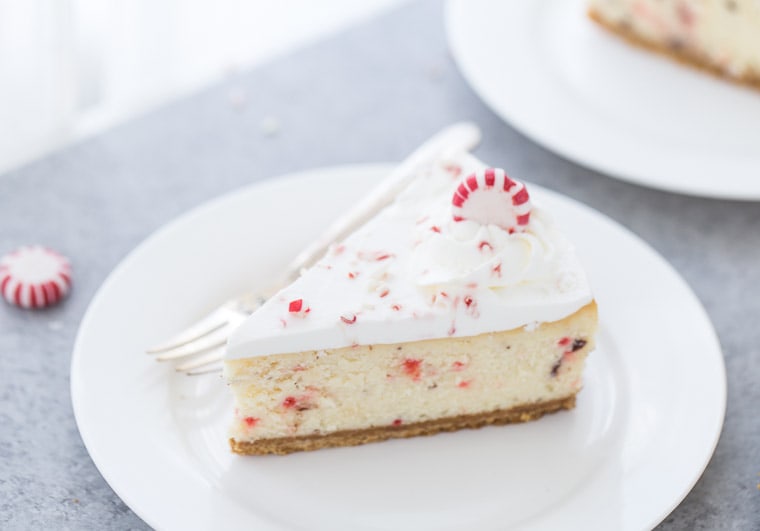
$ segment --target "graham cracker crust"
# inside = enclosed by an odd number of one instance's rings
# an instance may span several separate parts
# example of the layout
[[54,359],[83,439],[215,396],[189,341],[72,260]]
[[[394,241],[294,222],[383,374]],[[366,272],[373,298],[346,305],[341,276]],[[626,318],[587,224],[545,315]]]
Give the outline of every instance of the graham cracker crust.
[[500,425],[532,421],[541,417],[545,414],[551,413],[564,409],[573,409],[577,400],[574,394],[568,397],[540,403],[524,405],[508,409],[467,415],[462,415],[396,426],[385,426],[335,432],[322,435],[310,435],[294,437],[284,437],[246,441],[229,440],[233,452],[245,455],[263,455],[270,454],[283,455],[300,451],[309,451],[334,447],[354,446],[396,438],[407,438],[465,429],[475,429],[490,425]]
[[701,55],[686,47],[682,48],[671,47],[645,39],[623,24],[616,24],[605,19],[591,7],[587,12],[590,19],[609,31],[621,37],[632,44],[670,58],[682,64],[697,68],[725,80],[760,90],[760,74],[747,73],[737,77],[729,75],[719,67],[705,61]]

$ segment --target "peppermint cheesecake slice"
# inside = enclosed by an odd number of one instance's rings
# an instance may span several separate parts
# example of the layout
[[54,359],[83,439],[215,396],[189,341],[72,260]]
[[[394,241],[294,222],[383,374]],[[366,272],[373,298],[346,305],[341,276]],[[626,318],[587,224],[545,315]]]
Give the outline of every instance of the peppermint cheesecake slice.
[[323,259],[262,306],[229,339],[224,373],[236,401],[230,436],[232,451],[242,454],[278,454],[340,446],[536,419],[547,413],[574,407],[586,356],[593,349],[597,323],[596,306],[585,275],[573,248],[543,209],[531,202],[527,188],[500,170],[487,167],[467,153],[423,169],[393,203],[340,244],[333,246]]
[[760,88],[760,3],[756,0],[590,0],[588,4],[590,17],[606,28],[632,42],[666,54],[678,60],[706,69],[723,77]]

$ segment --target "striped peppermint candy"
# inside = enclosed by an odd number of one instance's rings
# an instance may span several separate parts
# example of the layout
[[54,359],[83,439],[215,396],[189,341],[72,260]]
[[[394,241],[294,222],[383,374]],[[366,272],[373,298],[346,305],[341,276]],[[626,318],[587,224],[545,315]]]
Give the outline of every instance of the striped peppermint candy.
[[69,261],[63,256],[52,250],[42,246],[35,245],[21,247],[0,259],[0,293],[7,302],[23,308],[41,308],[53,305],[60,301],[69,292],[71,285],[71,269]]
[[454,221],[472,220],[481,224],[494,224],[512,233],[526,230],[530,220],[530,215],[532,207],[527,189],[523,183],[509,178],[503,169],[497,168],[488,168],[477,172],[462,179],[452,198],[452,210]]

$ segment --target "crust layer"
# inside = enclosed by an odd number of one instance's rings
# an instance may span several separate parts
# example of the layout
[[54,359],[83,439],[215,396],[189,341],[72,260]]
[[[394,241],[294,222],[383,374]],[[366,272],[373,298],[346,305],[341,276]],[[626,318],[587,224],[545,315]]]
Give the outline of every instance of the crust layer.
[[592,8],[588,8],[588,15],[590,19],[611,32],[623,38],[630,43],[670,58],[687,65],[692,66],[726,80],[741,84],[760,90],[760,73],[748,72],[740,76],[730,76],[722,69],[708,62],[691,48],[678,48],[672,47],[648,40],[633,31],[629,27],[609,21]]
[[568,397],[540,403],[519,406],[505,410],[499,410],[474,414],[456,416],[413,423],[407,425],[374,427],[363,429],[341,431],[322,435],[314,435],[260,439],[254,442],[229,440],[232,452],[245,455],[262,455],[271,454],[284,455],[300,451],[308,451],[334,447],[352,446],[381,441],[393,438],[407,438],[469,428],[474,429],[490,425],[499,425],[532,421],[548,413],[552,413],[564,409],[569,410],[575,407],[576,396],[574,394]]

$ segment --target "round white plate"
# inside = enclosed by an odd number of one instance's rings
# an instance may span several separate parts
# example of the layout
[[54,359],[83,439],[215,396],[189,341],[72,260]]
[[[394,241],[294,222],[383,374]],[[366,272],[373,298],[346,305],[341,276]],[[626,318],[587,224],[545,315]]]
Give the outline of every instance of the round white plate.
[[451,0],[447,7],[447,28],[451,50],[466,79],[482,99],[499,115],[535,141],[573,161],[618,178],[654,188],[702,196],[760,201],[760,94],[635,47],[608,33],[587,18],[584,0]]
[[537,422],[278,457],[241,457],[230,454],[225,430],[232,417],[230,393],[219,376],[186,377],[145,356],[143,349],[183,327],[229,296],[263,284],[338,213],[363,193],[389,169],[378,164],[317,170],[248,187],[191,211],[147,239],[114,270],[95,296],[81,324],[72,359],[71,386],[74,411],[84,441],[97,467],[119,496],[150,525],[161,530],[254,529],[449,529],[502,528],[519,524],[521,529],[648,529],[667,515],[691,489],[709,460],[721,430],[725,406],[725,374],[720,348],[708,317],[687,285],[662,258],[635,236],[592,209],[533,185],[531,195],[547,207],[575,242],[595,288],[601,316],[599,347],[591,356],[576,409],[547,417]]

